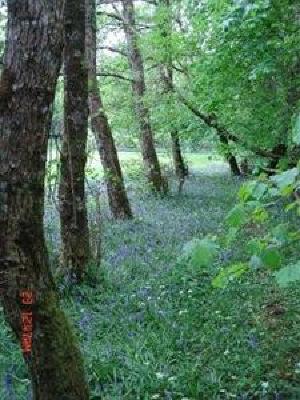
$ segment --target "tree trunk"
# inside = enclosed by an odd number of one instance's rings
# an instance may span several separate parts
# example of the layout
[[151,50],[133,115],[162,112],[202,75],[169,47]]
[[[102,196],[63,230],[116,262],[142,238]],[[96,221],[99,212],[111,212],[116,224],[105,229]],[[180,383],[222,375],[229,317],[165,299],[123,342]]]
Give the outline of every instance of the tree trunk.
[[96,4],[95,0],[86,0],[87,4],[86,48],[88,66],[89,70],[89,107],[91,119],[92,130],[95,135],[99,150],[100,156],[104,171],[108,197],[110,207],[113,217],[119,219],[131,218],[132,214],[124,183],[123,175],[121,169],[115,144],[107,116],[104,110],[100,90],[98,86],[96,71],[96,25]]
[[64,73],[64,133],[61,158],[61,178],[59,191],[60,203],[61,236],[62,246],[62,262],[72,281],[79,282],[83,280],[86,266],[90,256],[88,223],[86,206],[85,185],[85,167],[87,159],[86,150],[88,127],[88,73],[85,63],[85,0],[66,0],[65,4]]
[[173,160],[175,167],[175,172],[176,176],[179,182],[179,186],[178,190],[181,194],[185,180],[185,179],[188,175],[188,167],[185,163],[181,153],[180,141],[178,136],[178,132],[176,131],[172,131],[171,133],[172,145],[172,150]]
[[226,160],[228,161],[231,171],[232,175],[236,176],[240,176],[241,174],[241,172],[237,161],[235,156],[233,155],[229,149],[229,142],[226,136],[220,135],[219,137],[221,144],[222,144],[226,147],[225,152],[226,150]]
[[[172,129],[171,132],[172,152],[173,162],[175,169],[175,174],[178,179],[179,183],[179,192],[181,192],[184,184],[185,179],[188,175],[188,167],[185,163],[182,155],[179,136],[176,129]],[[162,84],[163,84],[163,93],[169,96],[173,93],[172,87],[173,77],[172,66],[161,65],[160,71]]]
[[145,87],[144,66],[142,56],[138,44],[138,39],[135,20],[133,0],[123,0],[123,6],[124,28],[128,49],[128,58],[133,77],[133,91],[136,115],[138,119],[140,129],[142,154],[144,165],[149,183],[155,192],[167,192],[167,181],[162,175],[160,166],[154,144],[153,134],[150,119],[149,110],[144,99],[146,89]]
[[[163,40],[164,60],[160,69],[163,91],[167,96],[171,97],[173,93],[173,69],[172,64],[173,60],[172,43],[172,18],[170,2],[169,0],[161,0],[160,3],[163,8],[164,6],[163,15],[164,17],[159,25],[160,34]],[[179,181],[179,192],[181,192],[184,184],[185,178],[188,174],[188,169],[184,161],[181,150],[179,135],[177,129],[172,129],[171,133],[172,149],[172,153],[176,176]]]
[[[2,301],[6,319],[21,345],[32,379],[34,400],[72,399],[79,400],[88,400],[88,393],[85,381],[82,360],[71,328],[65,316],[59,309],[59,303],[49,265],[43,230],[45,165],[47,156],[47,147],[49,123],[49,111],[54,98],[56,83],[60,68],[63,40],[63,0],[47,2],[40,0],[15,0],[8,3],[8,22],[7,39],[4,60],[4,71],[1,77],[0,88],[1,95],[0,110],[0,279],[5,281],[2,294]],[[26,307],[32,324],[30,332],[23,330],[24,316],[24,307]]]

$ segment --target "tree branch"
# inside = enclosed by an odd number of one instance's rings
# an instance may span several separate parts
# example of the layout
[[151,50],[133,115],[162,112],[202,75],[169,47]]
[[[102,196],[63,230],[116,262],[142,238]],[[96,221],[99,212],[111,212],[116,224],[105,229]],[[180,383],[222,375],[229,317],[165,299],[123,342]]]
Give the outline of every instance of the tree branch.
[[200,119],[209,127],[215,129],[216,133],[220,138],[224,137],[248,149],[255,154],[261,157],[274,159],[278,159],[278,153],[264,149],[261,149],[255,146],[250,145],[241,139],[235,134],[231,132],[217,121],[217,117],[213,114],[206,114],[202,112],[192,105],[189,100],[184,97],[172,83],[172,89],[176,94],[178,98],[190,111]]
[[128,81],[132,83],[134,82],[134,80],[128,77],[121,75],[122,74],[112,73],[101,72],[97,73],[97,76],[108,77],[116,78],[122,80]]
[[126,57],[128,56],[127,52],[124,51],[113,47],[107,46],[100,46],[96,48],[99,50],[107,50],[111,52],[117,53],[121,55]]
[[113,18],[119,21],[124,22],[123,17],[122,19],[121,15],[114,13],[107,12],[103,11],[97,11],[97,15],[102,15],[106,16],[110,18]]

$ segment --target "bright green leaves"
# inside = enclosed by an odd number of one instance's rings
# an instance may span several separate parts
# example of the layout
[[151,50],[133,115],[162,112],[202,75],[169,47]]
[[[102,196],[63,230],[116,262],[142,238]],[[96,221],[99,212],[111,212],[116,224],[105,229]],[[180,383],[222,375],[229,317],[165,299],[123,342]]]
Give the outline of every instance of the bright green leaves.
[[268,186],[265,183],[261,182],[255,182],[257,183],[253,186],[252,195],[256,200],[261,200],[268,190]]
[[278,269],[282,262],[282,257],[278,248],[270,245],[267,239],[254,239],[249,242],[247,249],[251,257],[250,261],[250,265],[255,269],[261,267],[265,267],[271,269]]
[[[295,168],[289,169],[269,178],[266,176],[262,176],[257,180],[253,180],[248,182],[242,186],[238,194],[240,202],[230,211],[226,218],[226,223],[228,227],[228,231],[225,242],[227,246],[232,246],[233,242],[237,239],[237,233],[244,235],[248,230],[254,234],[254,238],[245,246],[246,256],[249,263],[238,262],[231,266],[223,269],[214,279],[211,284],[215,287],[225,287],[229,282],[250,269],[253,271],[264,269],[275,271],[276,280],[280,286],[284,287],[296,280],[300,280],[300,263],[283,267],[284,263],[287,258],[290,251],[289,248],[297,242],[300,236],[300,232],[291,230],[290,223],[282,223],[272,227],[273,222],[271,218],[273,206],[282,202],[282,198],[290,196],[300,185],[300,170],[299,165]],[[299,199],[284,207],[286,211],[300,209],[299,204]]]
[[185,245],[183,249],[183,255],[184,259],[187,259],[190,265],[195,268],[199,268],[199,267],[203,268],[207,267],[212,264],[217,254],[219,247],[215,241],[207,237],[203,239],[194,239],[187,243]]
[[251,197],[252,196],[253,188],[256,184],[256,181],[252,181],[242,185],[242,186],[239,191],[238,194],[239,199],[243,202],[244,202],[248,201]]
[[266,249],[262,251],[260,257],[262,261],[263,265],[270,269],[278,269],[281,265],[282,259],[279,250],[275,248],[266,248]]
[[269,217],[269,215],[265,208],[263,207],[256,207],[253,212],[252,215],[252,220],[257,223],[260,224],[261,224],[267,221]]
[[226,224],[231,228],[240,229],[245,225],[250,222],[255,222],[253,223],[261,224],[265,223],[268,219],[269,215],[267,211],[264,207],[259,205],[259,203],[255,202],[251,202],[246,205],[242,204],[238,204],[229,212],[226,218]]
[[[268,193],[269,186],[265,183],[261,181],[250,181],[242,186],[238,194],[241,204],[235,207],[232,211],[233,215],[230,219],[234,221],[238,226],[242,226],[251,220],[256,223],[264,223],[269,217],[268,213],[261,202]],[[233,217],[237,215],[237,210],[239,210],[239,218]]]
[[289,240],[289,234],[290,236],[289,229],[289,225],[287,224],[280,224],[273,228],[271,232],[273,239],[281,245],[287,244]]
[[[273,183],[278,187],[279,191],[277,195],[281,195],[283,197],[290,197],[295,191],[299,190],[300,184],[300,170],[299,165],[294,168],[288,170],[274,176],[270,178]],[[297,200],[292,202],[285,206],[285,211],[288,212],[294,210],[296,210],[297,215],[300,216],[300,202],[298,198]]]
[[239,204],[234,207],[229,213],[226,218],[226,223],[231,227],[235,228],[239,228],[248,222],[248,214],[245,207],[244,206]]
[[270,178],[272,182],[274,182],[283,193],[285,191],[287,187],[289,187],[295,183],[297,178],[299,174],[299,172],[298,168],[293,168],[274,176]]
[[244,263],[237,263],[235,264],[234,264],[229,267],[222,269],[219,273],[212,281],[212,286],[215,288],[224,288],[233,280],[238,278],[243,274],[249,269],[248,264]]
[[279,286],[284,288],[295,282],[300,280],[300,261],[295,264],[291,264],[286,267],[282,268],[280,271],[276,272],[275,277],[277,282]]

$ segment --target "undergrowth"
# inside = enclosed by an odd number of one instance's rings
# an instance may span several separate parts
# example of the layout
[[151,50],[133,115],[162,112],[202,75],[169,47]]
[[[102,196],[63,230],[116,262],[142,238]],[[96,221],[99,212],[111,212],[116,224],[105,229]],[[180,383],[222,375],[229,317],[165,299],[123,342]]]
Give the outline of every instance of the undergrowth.
[[[103,222],[103,259],[101,267],[91,266],[88,283],[71,291],[62,288],[62,304],[76,327],[86,365],[92,400],[112,400],[123,399],[138,400],[163,399],[167,400],[262,399],[300,399],[300,342],[299,287],[296,285],[288,290],[279,289],[267,272],[251,273],[242,276],[235,284],[223,289],[213,289],[211,282],[220,266],[240,258],[249,236],[241,236],[231,251],[221,251],[218,259],[207,268],[194,268],[182,260],[183,245],[193,238],[201,238],[209,234],[222,235],[224,218],[233,205],[240,182],[225,175],[216,173],[191,178],[182,195],[173,194],[166,199],[155,198],[143,194],[141,202],[138,193],[131,195],[136,217],[132,221],[117,223],[106,218]],[[29,382],[18,348],[6,326],[1,318],[0,342],[1,352],[0,358],[1,399],[30,399]]]

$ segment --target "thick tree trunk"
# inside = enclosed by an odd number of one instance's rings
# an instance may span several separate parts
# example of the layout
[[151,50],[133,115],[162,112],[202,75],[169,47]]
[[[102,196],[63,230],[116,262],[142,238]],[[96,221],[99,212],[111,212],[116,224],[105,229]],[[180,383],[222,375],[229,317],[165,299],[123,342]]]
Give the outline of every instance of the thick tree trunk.
[[149,110],[144,99],[146,89],[145,87],[144,66],[142,56],[138,44],[138,39],[137,35],[134,11],[133,0],[123,0],[123,6],[124,28],[128,49],[128,56],[129,64],[131,68],[133,77],[133,91],[136,115],[138,119],[140,129],[142,154],[144,165],[149,183],[155,192],[167,192],[167,181],[162,175],[159,162],[155,148],[153,134],[150,119]]
[[121,169],[115,144],[107,116],[104,110],[100,90],[98,86],[96,71],[96,4],[95,0],[86,0],[87,6],[86,46],[86,52],[89,71],[89,106],[92,129],[95,135],[99,150],[100,156],[104,171],[108,197],[110,207],[113,217],[119,219],[131,218],[132,214],[124,183],[123,175]]
[[[15,0],[8,3],[8,23],[7,40],[4,61],[4,69],[0,85],[1,97],[0,110],[0,278],[3,287],[2,300],[6,319],[20,342],[32,379],[34,400],[68,399],[77,400],[89,399],[81,357],[69,323],[59,308],[59,303],[49,265],[43,229],[45,164],[47,156],[47,146],[49,123],[49,111],[54,98],[55,87],[60,68],[63,39],[63,0],[55,0],[47,2],[39,0]],[[24,307],[27,307],[27,325],[31,330],[24,331],[25,318]]]
[[61,178],[59,191],[60,203],[61,236],[62,246],[62,262],[73,281],[79,282],[83,279],[86,266],[90,256],[88,223],[86,206],[85,185],[85,167],[87,159],[86,150],[88,127],[88,73],[85,63],[85,0],[65,0],[65,17],[64,82],[64,133],[61,158]]

